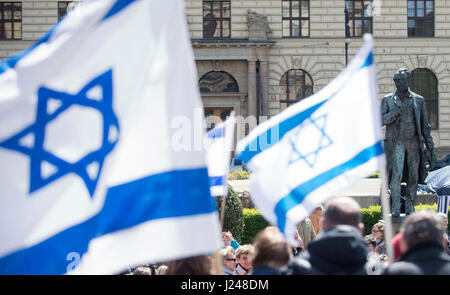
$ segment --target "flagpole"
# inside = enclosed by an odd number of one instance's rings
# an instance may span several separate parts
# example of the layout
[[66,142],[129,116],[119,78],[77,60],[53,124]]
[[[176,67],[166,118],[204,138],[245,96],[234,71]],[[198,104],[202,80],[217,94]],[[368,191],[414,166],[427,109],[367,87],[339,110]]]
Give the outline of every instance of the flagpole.
[[384,236],[387,254],[389,263],[392,263],[394,259],[392,243],[393,232],[392,228],[391,213],[390,205],[388,201],[387,194],[387,180],[386,165],[383,166],[380,172],[381,180],[381,198],[382,218],[385,222],[384,232]]
[[224,220],[225,212],[226,200],[226,196],[224,196],[222,197],[221,214],[221,228],[223,232]]
[[213,266],[214,264],[214,275],[221,275],[222,273],[222,257],[220,256],[218,251],[215,252],[213,257],[214,261]]
[[[221,275],[222,273],[222,268],[223,264],[222,257],[218,254],[217,250],[214,254],[214,264],[213,262],[214,268],[214,274],[217,275]],[[223,232],[224,218],[226,202],[226,196],[222,196],[221,214],[220,212],[221,220],[220,219],[221,224],[221,228]]]

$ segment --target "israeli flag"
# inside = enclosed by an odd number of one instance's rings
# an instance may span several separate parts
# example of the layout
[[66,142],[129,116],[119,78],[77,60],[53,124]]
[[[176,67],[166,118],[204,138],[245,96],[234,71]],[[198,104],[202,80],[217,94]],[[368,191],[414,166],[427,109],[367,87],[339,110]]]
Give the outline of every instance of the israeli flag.
[[[193,54],[188,34],[183,1],[111,0],[92,0],[82,2],[32,47],[0,64],[0,241],[0,274],[115,274],[131,266],[209,253],[221,248],[219,219],[214,200],[210,197],[208,173],[205,152],[174,151],[171,146],[171,138],[175,132],[171,127],[171,121],[179,116],[193,120],[193,108],[202,108]],[[201,126],[193,132],[204,133]]]
[[375,66],[373,56],[373,41],[371,35],[364,35],[364,44],[348,67],[328,85],[316,94],[297,103],[278,115],[258,126],[245,138],[238,143],[237,150],[240,159],[246,162],[251,171],[250,190],[252,201],[268,221],[279,227],[291,244],[295,246],[294,235],[297,224],[308,216],[317,206],[358,180],[380,170],[386,162],[382,145],[381,123],[378,105]]
[[233,145],[235,120],[234,111],[228,119],[208,132],[205,137],[205,145],[207,152],[207,157],[208,173],[210,180],[210,188],[212,196],[228,196],[228,176],[230,163],[231,153]]

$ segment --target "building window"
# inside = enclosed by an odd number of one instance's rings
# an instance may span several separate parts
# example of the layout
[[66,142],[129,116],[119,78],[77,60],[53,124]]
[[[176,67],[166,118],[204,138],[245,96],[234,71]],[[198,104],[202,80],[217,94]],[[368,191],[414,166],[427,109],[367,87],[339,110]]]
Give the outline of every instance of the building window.
[[60,19],[64,16],[71,10],[75,7],[78,1],[58,1],[58,19]]
[[438,84],[436,76],[430,70],[421,68],[414,69],[411,74],[412,74],[410,89],[414,92],[424,97],[426,103],[427,115],[429,121],[432,129],[438,129]]
[[434,0],[428,0],[427,1],[421,0],[408,0],[407,8],[408,22],[408,37],[434,37]]
[[280,84],[280,97],[281,111],[293,104],[313,94],[313,82],[311,76],[306,72],[300,69],[292,69],[287,72],[281,77]]
[[310,37],[310,21],[309,0],[282,0],[282,15],[283,37]]
[[0,40],[18,40],[22,39],[22,2],[0,2]]
[[372,22],[373,24],[372,11],[373,6],[372,0],[346,0],[345,3],[345,8],[348,14],[348,32],[346,29],[346,37],[362,37],[366,33],[372,33]]
[[199,82],[200,92],[203,93],[219,93],[230,92],[239,93],[239,87],[235,79],[229,74],[225,72],[221,71],[210,71],[201,77]]
[[220,38],[231,38],[231,6],[230,1],[203,1],[203,38],[207,39]]

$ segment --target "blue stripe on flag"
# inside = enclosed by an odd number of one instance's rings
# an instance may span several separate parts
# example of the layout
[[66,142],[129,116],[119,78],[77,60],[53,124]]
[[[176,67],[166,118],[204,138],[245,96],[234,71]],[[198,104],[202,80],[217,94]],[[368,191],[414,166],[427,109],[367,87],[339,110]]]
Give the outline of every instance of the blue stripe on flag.
[[[284,135],[294,128],[302,124],[302,122],[311,117],[312,114],[325,103],[330,99],[327,99],[283,121],[278,124],[273,126],[260,135],[259,135],[247,145],[243,151],[239,154],[238,158],[246,163],[252,159],[256,155],[278,143]],[[274,134],[274,137],[271,135]]]
[[68,265],[67,255],[72,252],[78,253],[81,257],[86,251],[90,240],[104,235],[135,226],[141,223],[157,219],[179,217],[210,213],[216,211],[214,200],[210,195],[207,172],[207,168],[184,170],[172,171],[150,176],[125,184],[110,188],[107,193],[104,206],[98,214],[82,223],[67,229],[36,245],[0,258],[0,274],[64,274]]
[[207,133],[207,137],[212,139],[216,138],[220,138],[225,137],[225,126],[220,126],[222,127],[217,127],[211,130]]
[[370,66],[374,64],[373,51],[371,51],[367,57],[364,63],[361,67],[362,68]]
[[303,201],[308,195],[321,186],[344,173],[368,162],[372,158],[382,155],[384,151],[380,140],[379,142],[363,150],[350,160],[331,169],[298,186],[290,192],[290,194],[280,200],[275,207],[274,211],[277,217],[277,224],[280,230],[284,233],[286,220],[286,215],[288,211],[303,202]]
[[210,186],[212,187],[215,186],[219,186],[224,184],[224,180],[223,182],[224,176],[210,176],[209,178],[210,182]]
[[139,0],[117,0],[116,2],[108,12],[102,20],[103,21],[113,16],[125,8],[132,3],[137,1]]
[[[273,126],[258,136],[249,144],[245,148],[238,156],[238,158],[246,163],[250,161],[254,156],[278,143],[285,134],[301,124],[313,114],[318,108],[338,94],[341,89],[347,85],[343,84],[337,91],[332,94],[325,100],[283,121],[278,124]],[[363,64],[350,73],[349,76],[351,76],[363,68],[373,65],[373,51],[370,51]],[[279,136],[272,137],[272,133]],[[277,128],[279,132],[275,132]]]

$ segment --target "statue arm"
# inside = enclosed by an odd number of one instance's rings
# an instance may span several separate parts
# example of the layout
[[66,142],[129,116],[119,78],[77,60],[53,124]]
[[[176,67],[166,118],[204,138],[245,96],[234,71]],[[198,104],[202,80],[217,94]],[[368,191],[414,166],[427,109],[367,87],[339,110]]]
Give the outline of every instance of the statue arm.
[[388,125],[394,122],[399,117],[400,113],[400,111],[398,110],[390,110],[387,100],[388,100],[388,97],[384,97],[381,104],[381,109],[382,125]]
[[422,129],[421,132],[424,139],[424,142],[428,151],[430,154],[430,159],[433,164],[436,160],[436,157],[433,138],[432,139],[431,132],[431,125],[428,120],[427,115],[425,102],[423,101],[421,105],[421,125]]

